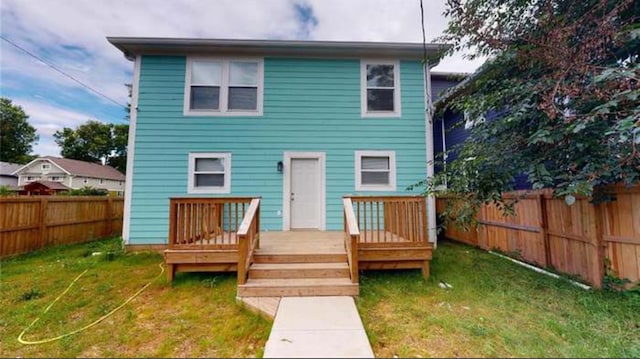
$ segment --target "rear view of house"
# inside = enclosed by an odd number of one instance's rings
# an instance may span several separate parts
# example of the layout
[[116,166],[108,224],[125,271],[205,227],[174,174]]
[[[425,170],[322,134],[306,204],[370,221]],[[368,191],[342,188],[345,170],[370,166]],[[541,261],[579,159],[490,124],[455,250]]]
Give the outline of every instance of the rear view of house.
[[[252,198],[260,200],[257,221],[262,232],[305,230],[322,231],[341,231],[346,227],[345,196],[350,198],[362,235],[387,234],[382,225],[413,220],[404,236],[427,245],[425,199],[406,187],[425,178],[430,141],[427,137],[426,90],[422,44],[137,38],[109,38],[110,42],[135,63],[132,112],[130,128],[124,237],[127,245],[168,246],[206,238],[218,228],[222,234],[229,232],[228,243],[237,244],[242,220],[253,207]],[[442,45],[428,44],[425,49],[430,58],[438,57],[444,49]],[[411,265],[420,267],[427,255],[422,253]],[[395,207],[404,211],[402,216],[391,218]],[[411,207],[393,206],[400,201],[411,201]],[[374,196],[365,202],[362,195]],[[415,195],[392,199],[399,195]]]

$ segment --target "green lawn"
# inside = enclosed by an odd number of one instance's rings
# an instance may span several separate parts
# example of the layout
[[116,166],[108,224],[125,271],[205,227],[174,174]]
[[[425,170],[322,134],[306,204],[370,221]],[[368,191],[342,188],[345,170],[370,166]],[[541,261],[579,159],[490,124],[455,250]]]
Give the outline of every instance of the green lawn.
[[[634,357],[640,357],[640,295],[583,290],[562,279],[556,279],[531,271],[499,257],[464,245],[442,241],[437,249],[431,267],[432,275],[425,283],[417,271],[365,273],[361,278],[361,295],[358,307],[376,356],[389,357],[396,355],[400,357]],[[437,285],[441,281],[451,284],[454,288],[444,290]]]
[[[18,343],[17,337],[68,285],[74,278],[85,270],[90,269],[71,289],[24,337],[28,340],[38,340],[57,336],[84,326],[112,310],[152,279],[158,275],[162,256],[158,254],[125,254],[120,251],[120,239],[115,239],[54,248],[3,261],[0,274],[0,357],[252,357],[261,356],[271,327],[270,322],[238,306],[235,301],[236,289],[236,275],[191,274],[177,276],[173,287],[167,284],[164,274],[130,303],[110,317],[88,330],[52,343],[28,346]],[[111,252],[116,254],[92,256],[93,252]]]
[[[533,272],[490,254],[462,245],[444,242],[436,249],[430,279],[425,282],[418,271],[368,272],[361,275],[361,294],[358,307],[377,357],[454,357],[640,357],[640,296],[598,291],[585,291],[570,284]],[[272,323],[242,308],[235,303],[236,281],[234,274],[179,274],[171,287],[162,276],[138,297],[103,322],[83,332],[52,343],[28,346],[18,343],[17,337],[68,285],[81,272],[89,270],[71,289],[25,336],[28,341],[57,336],[88,324],[116,307],[157,275],[162,257],[157,254],[125,254],[120,251],[119,238],[109,240],[54,248],[2,261],[0,268],[0,357],[261,357]],[[442,280],[454,287],[444,290],[437,285]]]

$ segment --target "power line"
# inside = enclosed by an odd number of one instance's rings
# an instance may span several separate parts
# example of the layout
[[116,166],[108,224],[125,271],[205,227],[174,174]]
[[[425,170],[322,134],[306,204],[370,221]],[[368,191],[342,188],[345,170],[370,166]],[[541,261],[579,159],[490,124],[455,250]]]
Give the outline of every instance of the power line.
[[16,48],[20,50],[56,71],[65,76],[89,90],[115,104],[126,108],[127,106],[122,104],[110,97],[86,84],[65,72],[60,69],[54,65],[46,61],[42,58],[36,55],[3,36],[4,35],[0,35],[0,38]]

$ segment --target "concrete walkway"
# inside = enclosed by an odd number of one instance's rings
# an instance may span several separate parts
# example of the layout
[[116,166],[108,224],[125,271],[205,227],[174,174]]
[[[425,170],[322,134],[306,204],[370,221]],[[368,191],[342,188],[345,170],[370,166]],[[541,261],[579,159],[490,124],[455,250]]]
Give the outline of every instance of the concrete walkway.
[[280,302],[271,332],[264,351],[264,358],[346,358],[350,357],[365,358],[373,358],[374,356],[359,315],[352,297],[344,296],[325,297],[283,297]]

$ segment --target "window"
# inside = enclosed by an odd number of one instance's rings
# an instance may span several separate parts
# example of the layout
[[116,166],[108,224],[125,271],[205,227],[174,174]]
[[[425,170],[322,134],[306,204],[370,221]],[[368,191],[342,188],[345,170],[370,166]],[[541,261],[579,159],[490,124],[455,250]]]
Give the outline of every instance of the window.
[[40,177],[38,176],[27,176],[26,178],[26,182],[31,182],[35,181],[40,180]]
[[231,153],[189,153],[189,166],[188,193],[230,193],[231,157]]
[[49,163],[42,163],[41,166],[41,170],[46,171],[50,170],[50,168],[51,168]]
[[399,62],[395,61],[362,61],[361,66],[361,109],[363,117],[397,117],[401,115],[400,106]]
[[355,156],[355,166],[356,170],[355,177],[355,185],[357,191],[396,191],[396,174],[395,151],[356,151]]
[[226,59],[204,58],[188,58],[187,65],[185,91],[185,102],[184,111],[185,115],[262,115],[263,59]]
[[50,181],[57,182],[61,182],[63,181],[63,177],[61,176],[50,176],[49,179]]

